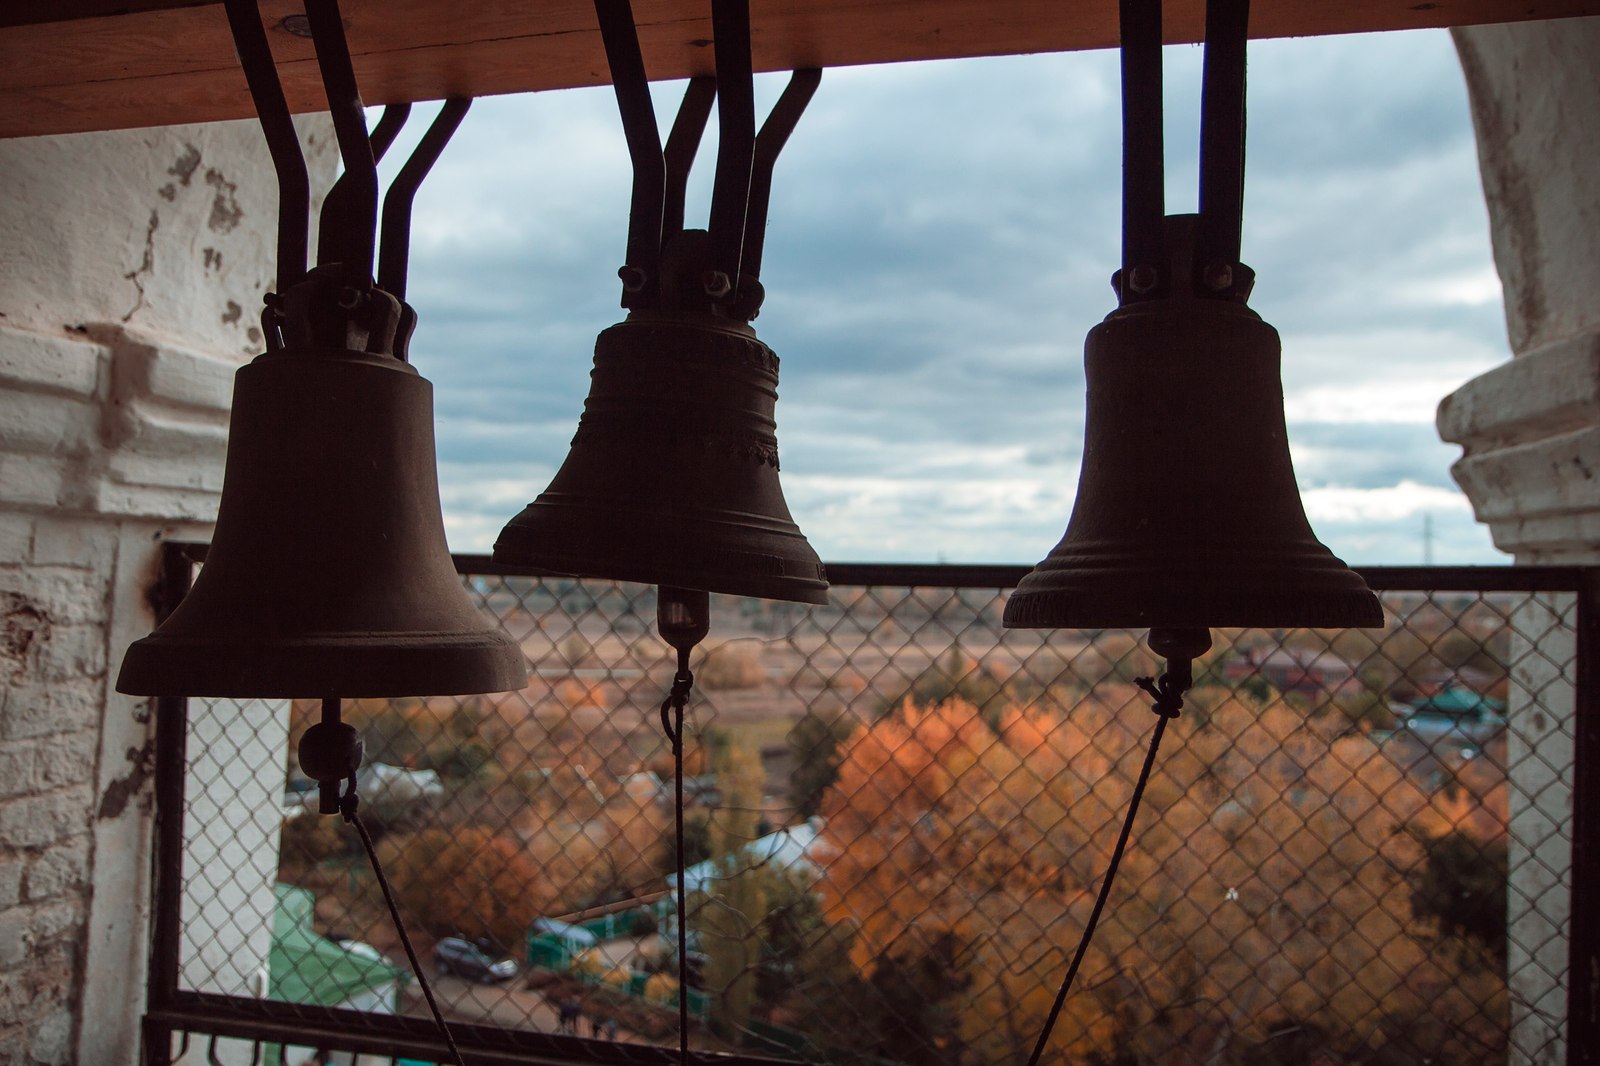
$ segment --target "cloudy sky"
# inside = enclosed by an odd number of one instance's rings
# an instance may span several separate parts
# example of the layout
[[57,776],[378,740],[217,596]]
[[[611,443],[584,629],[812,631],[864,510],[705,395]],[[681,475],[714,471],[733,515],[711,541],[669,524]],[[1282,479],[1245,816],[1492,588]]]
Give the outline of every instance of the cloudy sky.
[[[799,525],[825,560],[1036,562],[1062,535],[1075,493],[1083,422],[1082,336],[1115,305],[1107,280],[1118,259],[1120,132],[1117,55],[1103,52],[831,70],[777,166],[763,276],[768,295],[756,329],[783,359],[778,412],[784,492]],[[1303,499],[1319,538],[1351,563],[1422,563],[1428,524],[1434,563],[1504,562],[1447,473],[1459,449],[1439,442],[1432,421],[1440,397],[1509,356],[1461,75],[1447,34],[1431,32],[1252,43],[1244,254],[1259,276],[1251,305],[1281,332],[1288,427]],[[444,508],[453,549],[486,552],[503,524],[544,487],[564,456],[586,394],[594,334],[616,320],[631,171],[609,88],[479,100],[418,198],[409,294],[421,317],[412,359],[435,384]],[[1166,52],[1168,211],[1194,211],[1201,50],[1175,46]],[[689,225],[705,225],[715,141],[713,118],[690,192]],[[655,94],[662,128],[669,126],[683,83],[662,83]],[[785,76],[758,76],[758,107],[764,114]]]

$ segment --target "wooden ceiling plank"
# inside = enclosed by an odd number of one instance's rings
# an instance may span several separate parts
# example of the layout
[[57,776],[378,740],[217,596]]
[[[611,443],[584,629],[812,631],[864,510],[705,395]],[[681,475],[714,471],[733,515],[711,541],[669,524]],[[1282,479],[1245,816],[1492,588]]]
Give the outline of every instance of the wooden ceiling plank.
[[[247,118],[253,114],[220,4],[181,0],[63,0],[19,5],[0,24],[0,137]],[[491,95],[601,84],[608,80],[591,0],[478,0],[344,0],[343,10],[362,94],[371,104],[434,99],[453,94]],[[1115,45],[1116,0],[752,0],[753,50],[758,71],[1089,49]],[[1403,0],[1256,0],[1251,33],[1258,37],[1305,36],[1600,14],[1600,0],[1454,0],[1422,4]],[[708,0],[636,0],[634,8],[649,74],[660,81],[713,72]],[[296,112],[325,109],[310,42],[281,28],[284,16],[302,11],[298,0],[265,0],[261,7],[290,105]],[[1166,34],[1173,44],[1197,40],[1203,24],[1203,0],[1167,0]]]

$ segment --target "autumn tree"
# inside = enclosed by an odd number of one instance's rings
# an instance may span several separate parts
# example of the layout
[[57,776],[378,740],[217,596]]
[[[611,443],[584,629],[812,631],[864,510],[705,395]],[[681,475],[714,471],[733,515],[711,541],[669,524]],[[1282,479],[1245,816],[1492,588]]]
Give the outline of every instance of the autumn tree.
[[552,879],[514,837],[479,827],[466,827],[452,830],[428,829],[416,833],[391,835],[379,845],[379,854],[404,915],[440,935],[459,933],[470,937],[487,936],[502,944],[519,944],[532,920],[547,912],[554,899]]
[[[1112,897],[1055,1037],[1051,1061],[1181,1061],[1199,1045],[1217,1062],[1272,1046],[1272,1028],[1286,1019],[1325,1035],[1331,1054],[1352,1054],[1361,1041],[1391,1042],[1396,1053],[1471,1064],[1503,1058],[1505,993],[1499,974],[1467,953],[1436,952],[1434,920],[1418,918],[1403,885],[1422,876],[1426,862],[1420,841],[1455,832],[1481,843],[1504,835],[1504,776],[1484,758],[1457,769],[1449,788],[1435,787],[1337,714],[1312,715],[1277,698],[1260,706],[1212,692],[1204,713],[1173,721]],[[839,778],[824,803],[831,857],[819,883],[827,919],[852,930],[851,959],[861,978],[853,993],[884,1005],[881,973],[902,976],[947,958],[947,1004],[970,1062],[1011,1063],[1038,1028],[1086,921],[1154,719],[1134,686],[1105,681],[1073,706],[1006,707],[995,719],[960,699],[923,707],[909,701],[841,744]],[[1443,1024],[1370,1027],[1374,1003],[1395,1019],[1442,1019]]]

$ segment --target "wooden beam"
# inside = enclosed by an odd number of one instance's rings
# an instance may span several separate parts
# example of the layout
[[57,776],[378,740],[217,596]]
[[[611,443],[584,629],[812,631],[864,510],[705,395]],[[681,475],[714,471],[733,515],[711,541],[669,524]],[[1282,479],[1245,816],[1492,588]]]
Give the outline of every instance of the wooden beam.
[[[217,0],[15,0],[0,12],[0,137],[245,118],[254,114]],[[371,104],[437,99],[452,94],[489,95],[603,84],[609,80],[590,0],[344,0],[343,11],[364,99]],[[752,0],[755,68],[768,70],[1104,48],[1116,43],[1116,0]],[[1257,0],[1252,9],[1253,37],[1305,36],[1556,18],[1600,13],[1600,0]],[[654,80],[712,73],[708,0],[634,0],[647,69]],[[263,0],[261,7],[292,110],[326,110],[310,41],[283,28],[285,17],[302,13],[298,0]],[[1169,42],[1193,42],[1201,36],[1204,0],[1167,0],[1166,33]]]

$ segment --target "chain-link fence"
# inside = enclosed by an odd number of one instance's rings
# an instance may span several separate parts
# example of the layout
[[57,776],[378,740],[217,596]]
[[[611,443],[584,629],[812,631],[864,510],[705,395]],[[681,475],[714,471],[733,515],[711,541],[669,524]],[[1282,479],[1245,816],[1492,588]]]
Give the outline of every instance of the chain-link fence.
[[[1558,1055],[1565,1025],[1576,595],[1560,591],[1430,591],[1417,572],[1374,576],[1388,617],[1383,631],[1216,631],[1182,715],[1170,725],[1118,882],[1045,1061],[1064,1063],[1505,1063]],[[695,1048],[825,1063],[993,1064],[1026,1062],[1090,910],[1155,719],[1134,679],[1159,667],[1134,632],[1002,630],[1005,588],[959,587],[961,568],[920,568],[922,587],[895,586],[896,568],[842,568],[825,607],[713,596],[712,635],[697,653],[686,749],[687,982]],[[669,649],[654,635],[654,590],[640,585],[467,574],[469,590],[527,652],[531,680],[520,693],[345,704],[366,743],[360,807],[448,1016],[487,1029],[575,1036],[551,1062],[616,1057],[629,1045],[677,1046],[677,980],[673,760],[656,711],[673,672]],[[290,753],[319,706],[191,700],[188,711],[179,989],[291,1004],[302,1019],[338,1007],[347,1032],[426,1012],[354,832],[323,815]],[[312,1061],[309,1043],[266,1050],[281,1062]],[[1441,569],[1453,590],[1475,579]]]

